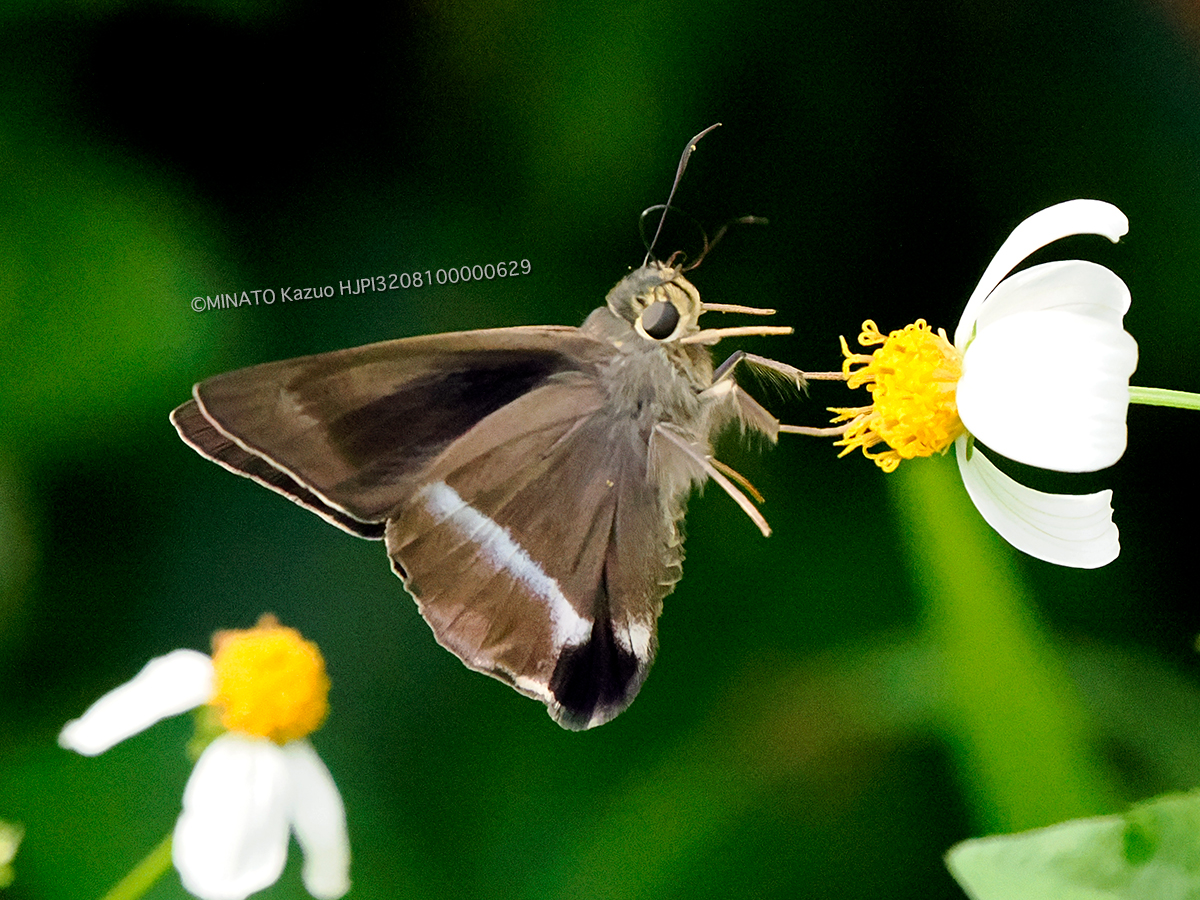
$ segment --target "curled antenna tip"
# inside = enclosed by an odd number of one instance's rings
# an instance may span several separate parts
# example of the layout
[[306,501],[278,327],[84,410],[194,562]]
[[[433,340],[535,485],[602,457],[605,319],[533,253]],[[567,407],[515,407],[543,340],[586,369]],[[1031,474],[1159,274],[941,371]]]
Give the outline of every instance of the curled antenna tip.
[[717,128],[722,126],[722,123],[717,122],[703,130],[692,138],[689,142],[689,146],[688,153],[695,150],[695,144],[709,133]]
[[705,246],[697,259],[685,269],[688,271],[697,268],[708,254],[720,241],[732,225],[768,225],[768,220],[763,217],[749,215],[727,221],[718,231],[711,242],[705,239]]
[[706,128],[691,138],[681,156],[672,188],[664,205],[664,212],[659,221],[654,237],[649,245],[646,260],[650,259],[653,253],[653,249],[660,235],[666,216],[691,154],[695,151],[697,143],[705,136],[722,124],[718,122]]

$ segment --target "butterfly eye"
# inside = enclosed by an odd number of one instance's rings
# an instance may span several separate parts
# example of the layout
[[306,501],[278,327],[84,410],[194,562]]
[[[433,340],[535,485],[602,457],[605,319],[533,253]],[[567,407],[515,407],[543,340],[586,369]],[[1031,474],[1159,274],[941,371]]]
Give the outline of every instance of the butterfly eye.
[[656,340],[663,340],[669,337],[675,332],[680,320],[680,314],[675,305],[667,301],[657,300],[647,306],[640,318],[643,331],[650,337]]

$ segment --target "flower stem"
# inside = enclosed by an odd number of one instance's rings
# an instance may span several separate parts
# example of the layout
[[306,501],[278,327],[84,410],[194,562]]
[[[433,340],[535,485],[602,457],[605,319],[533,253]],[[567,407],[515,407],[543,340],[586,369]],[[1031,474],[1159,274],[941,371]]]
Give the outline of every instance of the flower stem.
[[944,732],[963,777],[977,832],[1014,831],[1047,825],[1065,819],[1111,812],[1123,804],[1091,739],[1094,727],[1062,659],[1030,603],[1031,593],[997,539],[974,510],[950,460],[919,460],[904,465],[886,481],[906,537],[912,578],[925,598],[923,629],[937,648],[943,680],[936,694]]
[[1130,385],[1130,403],[1138,403],[1146,405],[1171,407],[1194,410],[1200,410],[1200,394],[1167,389],[1135,386]]
[[136,900],[145,894],[171,866],[172,856],[172,835],[168,834],[166,838],[140,862],[116,885],[101,900]]

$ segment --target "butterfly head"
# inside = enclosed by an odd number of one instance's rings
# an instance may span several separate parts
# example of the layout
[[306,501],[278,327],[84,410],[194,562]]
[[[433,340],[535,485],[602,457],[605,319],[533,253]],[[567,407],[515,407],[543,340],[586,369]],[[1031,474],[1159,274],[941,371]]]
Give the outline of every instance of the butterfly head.
[[682,274],[682,269],[653,259],[627,275],[608,293],[606,300],[608,308],[615,314],[629,323],[642,338],[655,343],[672,342],[699,330],[698,320],[703,308],[698,291]]

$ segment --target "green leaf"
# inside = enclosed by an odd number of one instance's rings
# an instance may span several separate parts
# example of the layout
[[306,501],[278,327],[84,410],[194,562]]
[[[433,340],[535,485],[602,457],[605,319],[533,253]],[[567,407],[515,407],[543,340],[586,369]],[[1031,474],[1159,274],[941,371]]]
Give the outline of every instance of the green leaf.
[[970,840],[957,845],[948,853],[947,864],[955,878],[974,900],[1154,900],[1180,900],[1200,897],[1200,793],[1164,796],[1134,807],[1127,814],[1074,820],[1028,832]]

